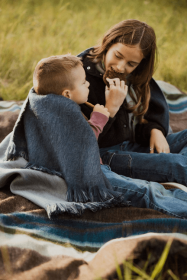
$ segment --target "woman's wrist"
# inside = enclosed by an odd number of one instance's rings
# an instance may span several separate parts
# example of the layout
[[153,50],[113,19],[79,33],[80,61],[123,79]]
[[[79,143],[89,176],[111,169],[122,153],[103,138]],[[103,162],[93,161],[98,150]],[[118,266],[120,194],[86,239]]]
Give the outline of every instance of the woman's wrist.
[[160,130],[156,128],[151,129],[150,135],[151,133],[151,135],[156,134],[160,134],[160,132],[163,136],[163,132]]
[[119,106],[115,106],[107,102],[105,105],[105,108],[107,108],[109,113],[110,113],[110,117],[113,118],[115,116],[119,109]]

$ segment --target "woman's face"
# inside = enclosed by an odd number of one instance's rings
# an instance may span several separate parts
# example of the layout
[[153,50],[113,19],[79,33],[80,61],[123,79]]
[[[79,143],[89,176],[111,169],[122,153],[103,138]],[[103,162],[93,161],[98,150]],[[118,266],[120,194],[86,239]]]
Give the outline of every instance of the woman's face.
[[111,46],[107,52],[104,58],[105,70],[119,73],[123,73],[125,77],[129,74],[139,65],[143,58],[143,54],[138,45],[130,46],[125,45],[121,43],[116,43]]

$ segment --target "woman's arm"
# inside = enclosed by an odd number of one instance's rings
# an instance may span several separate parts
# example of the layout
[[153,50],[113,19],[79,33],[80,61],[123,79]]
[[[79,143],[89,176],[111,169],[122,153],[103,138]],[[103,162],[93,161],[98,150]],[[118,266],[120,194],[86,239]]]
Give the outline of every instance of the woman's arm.
[[107,78],[107,80],[109,83],[109,89],[106,85],[105,92],[105,97],[106,101],[105,108],[107,108],[110,113],[110,116],[113,118],[119,110],[120,107],[123,103],[127,95],[128,90],[128,86],[125,85],[125,81],[120,81],[120,79],[119,78],[111,79]]
[[167,141],[165,137],[161,131],[157,129],[153,129],[151,130],[150,145],[150,153],[154,153],[155,148],[157,152],[160,153],[170,153],[170,148]]
[[135,130],[135,141],[138,143],[143,145],[144,146],[149,146],[151,150],[150,149],[150,153],[154,153],[154,149],[155,150],[159,153],[169,153],[170,151],[169,146],[166,139],[164,135],[165,130],[161,126],[154,122],[147,122],[149,123],[138,124],[136,125]]

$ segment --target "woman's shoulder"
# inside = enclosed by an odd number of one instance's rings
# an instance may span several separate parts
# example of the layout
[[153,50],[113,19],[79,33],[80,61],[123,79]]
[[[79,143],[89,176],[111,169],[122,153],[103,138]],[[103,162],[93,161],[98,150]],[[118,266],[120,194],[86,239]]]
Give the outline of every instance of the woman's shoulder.
[[151,98],[153,100],[157,100],[157,103],[160,99],[160,102],[164,104],[168,108],[166,100],[164,95],[161,89],[157,83],[152,77],[150,81]]
[[80,57],[83,64],[84,69],[86,73],[87,74],[88,74],[94,77],[102,78],[103,76],[103,74],[99,71],[98,70],[96,66],[96,63],[95,63],[90,59],[88,55],[93,48],[92,46],[91,48],[87,49],[76,56]]
[[83,59],[88,55],[91,50],[93,50],[93,47],[91,47],[87,49],[77,55],[77,56],[82,58]]

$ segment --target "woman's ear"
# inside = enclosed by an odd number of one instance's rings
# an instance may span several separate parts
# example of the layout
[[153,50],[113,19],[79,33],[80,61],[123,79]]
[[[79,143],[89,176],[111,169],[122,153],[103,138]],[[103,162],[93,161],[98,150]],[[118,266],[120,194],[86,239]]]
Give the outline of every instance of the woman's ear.
[[67,98],[71,99],[71,97],[70,90],[66,89],[64,91],[63,89],[62,95]]

